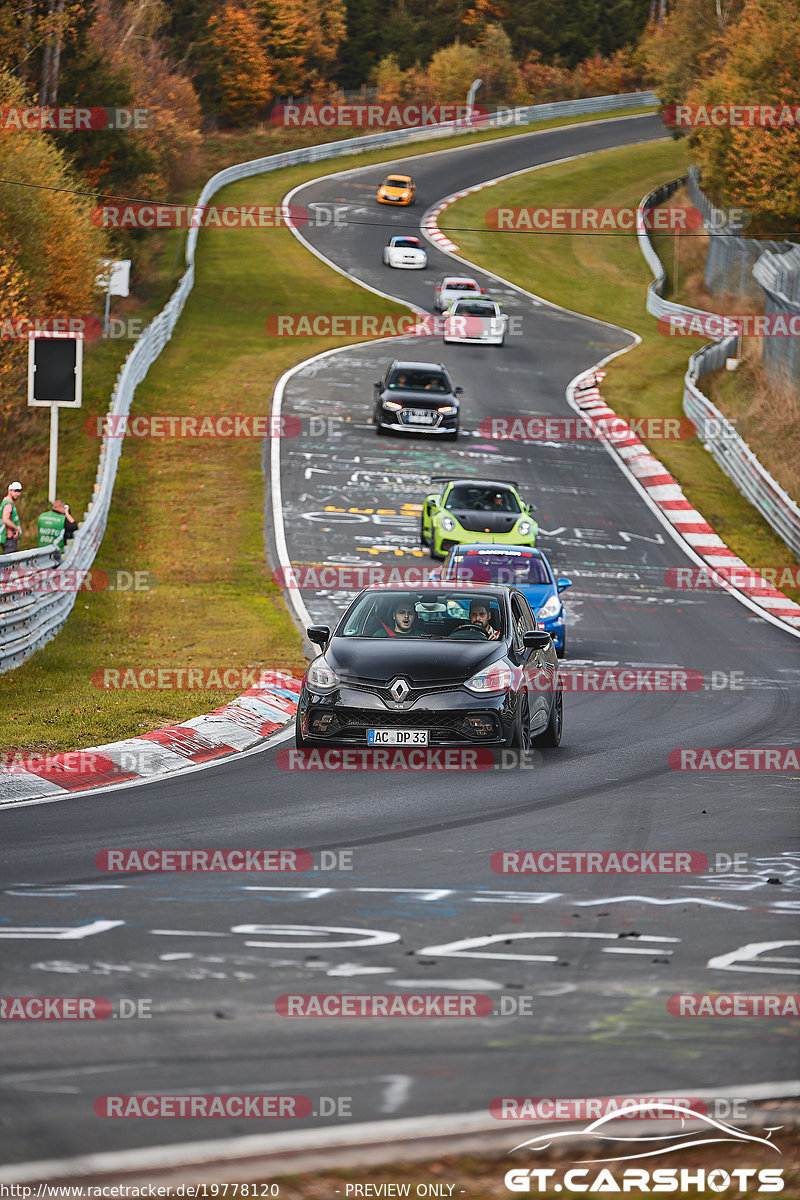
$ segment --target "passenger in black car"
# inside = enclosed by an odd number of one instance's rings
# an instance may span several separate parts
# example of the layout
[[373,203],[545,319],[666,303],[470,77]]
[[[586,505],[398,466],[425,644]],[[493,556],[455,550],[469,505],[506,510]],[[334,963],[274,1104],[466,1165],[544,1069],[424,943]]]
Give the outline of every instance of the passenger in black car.
[[392,626],[387,625],[381,620],[381,627],[374,636],[378,637],[392,637],[413,635],[416,631],[416,611],[410,602],[400,600],[396,603],[391,612]]

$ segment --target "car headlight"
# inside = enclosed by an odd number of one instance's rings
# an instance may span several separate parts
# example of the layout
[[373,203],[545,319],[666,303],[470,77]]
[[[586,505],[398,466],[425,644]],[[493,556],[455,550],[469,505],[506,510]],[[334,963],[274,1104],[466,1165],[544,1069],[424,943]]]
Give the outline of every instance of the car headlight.
[[455,406],[451,405],[445,405],[438,408],[437,411],[439,414],[446,415],[450,415],[456,412]]
[[333,690],[340,682],[337,675],[325,660],[324,656],[320,656],[308,668],[306,679],[308,686],[314,690],[323,692]]
[[440,521],[441,527],[444,531],[449,532],[455,528],[455,520],[449,516],[443,516]]
[[514,686],[515,672],[510,664],[501,659],[473,676],[463,685],[468,689],[476,694],[486,694],[503,692]]
[[386,400],[382,402],[384,408],[393,411],[400,411],[402,408],[402,404],[394,401]]
[[520,535],[525,536],[529,535],[532,529],[531,522],[526,519],[522,519],[517,526],[517,531]]
[[539,619],[545,620],[557,617],[560,611],[561,603],[557,595],[550,596],[543,606],[539,610],[537,615]]

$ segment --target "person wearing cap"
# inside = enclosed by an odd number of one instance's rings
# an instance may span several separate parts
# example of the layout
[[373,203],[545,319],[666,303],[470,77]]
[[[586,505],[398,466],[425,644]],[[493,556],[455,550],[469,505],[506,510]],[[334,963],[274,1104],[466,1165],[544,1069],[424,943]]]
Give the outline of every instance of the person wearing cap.
[[77,522],[72,518],[69,505],[57,498],[53,503],[51,509],[41,514],[38,519],[38,545],[41,547],[54,544],[63,550],[67,541],[71,539],[78,527]]
[[18,543],[22,533],[16,503],[22,491],[22,485],[19,481],[15,481],[10,484],[7,492],[0,505],[0,552],[7,554],[15,553],[18,549]]

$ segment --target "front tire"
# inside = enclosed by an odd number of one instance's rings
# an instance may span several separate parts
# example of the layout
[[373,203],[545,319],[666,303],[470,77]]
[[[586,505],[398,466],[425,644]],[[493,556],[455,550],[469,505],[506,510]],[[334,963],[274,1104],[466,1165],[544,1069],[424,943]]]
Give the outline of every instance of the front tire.
[[563,635],[562,644],[561,648],[557,649],[557,655],[559,659],[563,659],[566,654],[567,644],[566,629]]
[[306,748],[308,744],[302,735],[300,717],[299,711],[297,712],[295,723],[295,748],[300,749]]
[[528,696],[525,692],[519,698],[515,725],[510,744],[512,748],[518,750],[521,756],[527,755],[531,748],[532,742],[530,728],[530,709]]
[[543,748],[553,748],[558,747],[561,741],[563,729],[563,693],[559,690],[555,695],[549,723],[544,732],[534,740],[535,746]]
[[430,538],[425,536],[424,516],[422,516],[420,522],[420,531],[419,538],[421,546],[426,546],[430,544]]

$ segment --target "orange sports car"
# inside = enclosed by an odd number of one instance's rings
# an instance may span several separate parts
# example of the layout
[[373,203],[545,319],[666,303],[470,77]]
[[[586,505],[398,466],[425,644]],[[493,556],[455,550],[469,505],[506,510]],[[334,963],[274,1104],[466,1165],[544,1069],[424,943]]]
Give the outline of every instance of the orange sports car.
[[379,203],[402,205],[411,205],[415,203],[416,195],[416,187],[410,176],[392,174],[387,177],[377,190],[377,199]]

